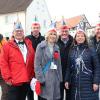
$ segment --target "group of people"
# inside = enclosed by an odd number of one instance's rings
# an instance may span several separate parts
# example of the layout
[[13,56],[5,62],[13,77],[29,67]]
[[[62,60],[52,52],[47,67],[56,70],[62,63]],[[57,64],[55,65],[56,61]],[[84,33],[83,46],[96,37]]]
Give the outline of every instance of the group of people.
[[[1,100],[26,100],[26,96],[28,100],[34,100],[34,92],[31,90],[30,85],[32,78],[35,78],[40,82],[41,86],[41,92],[38,96],[38,100],[65,100],[78,100],[99,100],[99,96],[100,70],[100,24],[97,25],[95,29],[95,36],[89,39],[89,41],[88,41],[86,36],[86,32],[81,29],[78,29],[74,38],[69,34],[69,30],[68,26],[64,25],[61,26],[59,30],[59,37],[57,31],[54,27],[47,30],[46,34],[45,32],[45,37],[41,36],[40,30],[41,26],[38,22],[34,22],[32,25],[31,30],[32,28],[31,33],[30,35],[25,37],[24,34],[25,34],[20,22],[16,22],[14,27],[13,34],[13,39],[9,40],[8,42],[4,43],[0,49],[0,70],[1,74],[0,83],[2,91],[2,93]],[[1,40],[0,43],[1,45]]]

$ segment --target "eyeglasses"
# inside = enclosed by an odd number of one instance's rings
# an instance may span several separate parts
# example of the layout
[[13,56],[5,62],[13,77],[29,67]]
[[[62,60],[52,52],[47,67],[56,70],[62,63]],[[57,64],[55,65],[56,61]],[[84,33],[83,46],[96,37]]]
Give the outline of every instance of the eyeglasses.
[[23,30],[16,30],[16,32],[23,32]]

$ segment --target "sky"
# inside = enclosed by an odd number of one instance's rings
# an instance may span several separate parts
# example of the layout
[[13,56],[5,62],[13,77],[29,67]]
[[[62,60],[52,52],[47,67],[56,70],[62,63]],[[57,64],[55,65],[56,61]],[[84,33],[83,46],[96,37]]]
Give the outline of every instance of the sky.
[[99,16],[98,18],[100,11],[100,0],[45,0],[47,4],[49,12],[52,18],[53,19],[57,18],[55,19],[59,20],[63,17],[61,16],[64,16],[64,18],[68,18],[80,15],[85,14],[86,17],[90,23],[91,24],[96,24],[99,20]]

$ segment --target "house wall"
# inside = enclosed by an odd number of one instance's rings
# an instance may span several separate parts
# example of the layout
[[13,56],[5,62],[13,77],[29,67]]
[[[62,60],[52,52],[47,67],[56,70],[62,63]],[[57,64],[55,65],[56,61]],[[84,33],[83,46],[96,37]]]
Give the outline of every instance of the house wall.
[[17,19],[18,17],[21,22],[23,27],[23,28],[25,31],[25,35],[26,35],[30,34],[31,30],[31,26],[34,21],[34,17],[37,16],[38,18],[39,23],[40,21],[41,27],[41,31],[42,35],[44,35],[47,28],[50,23],[51,18],[46,4],[45,0],[33,0],[31,4],[29,6],[25,11],[12,13],[5,14],[1,14],[0,17],[0,34],[1,32],[4,36],[5,37],[11,37],[13,29],[13,25],[14,23]]
[[14,21],[15,23],[18,17],[19,17],[20,22],[21,21],[23,28],[24,30],[25,28],[25,12],[17,12],[19,13],[16,12],[14,13],[12,13],[0,15],[0,33],[3,34],[4,37],[11,37],[12,35],[13,27],[14,25]]
[[90,28],[92,29],[87,29],[87,36],[90,37],[95,35],[94,29],[95,30],[94,28]]
[[41,25],[41,31],[42,35],[44,35],[47,28],[50,22],[51,18],[46,4],[45,0],[33,0],[33,1],[29,6],[26,11],[26,34],[30,34],[31,30],[31,26],[34,21],[35,16],[37,16],[38,20]]

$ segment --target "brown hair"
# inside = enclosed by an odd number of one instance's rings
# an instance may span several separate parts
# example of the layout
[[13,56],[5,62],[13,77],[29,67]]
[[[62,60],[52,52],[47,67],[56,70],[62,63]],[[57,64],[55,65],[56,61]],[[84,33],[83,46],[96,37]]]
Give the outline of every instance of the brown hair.
[[73,43],[73,44],[77,45],[76,38],[77,34],[82,33],[84,34],[85,39],[84,44],[87,45],[88,45],[87,37],[84,31],[82,30],[78,30],[78,32],[77,30],[74,38]]

